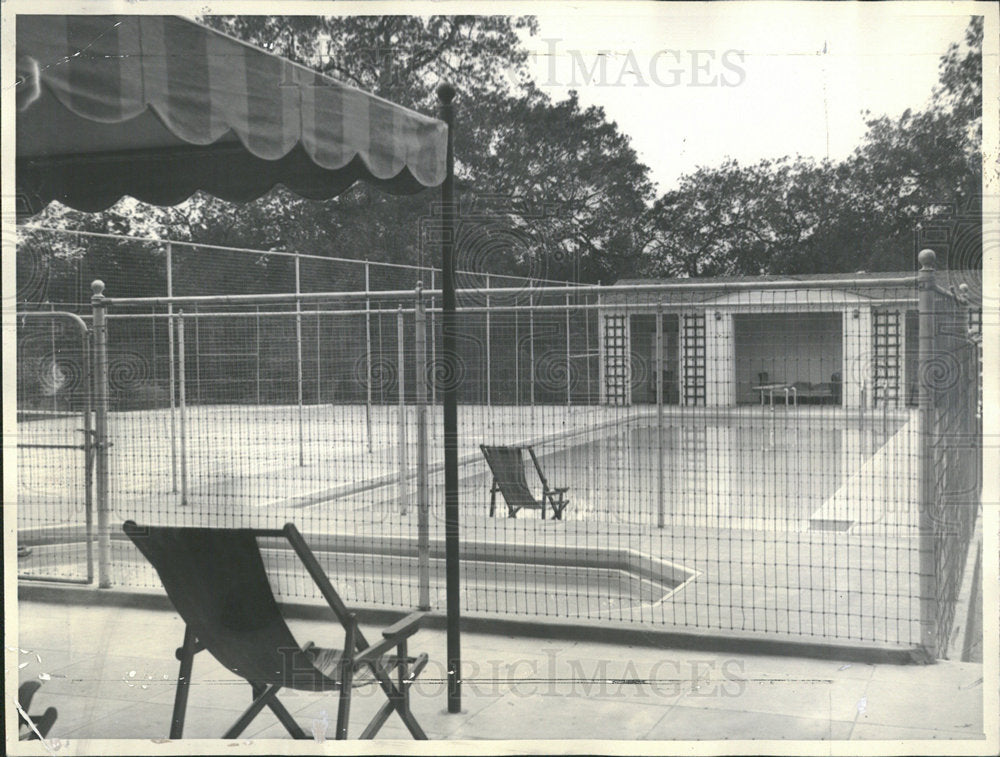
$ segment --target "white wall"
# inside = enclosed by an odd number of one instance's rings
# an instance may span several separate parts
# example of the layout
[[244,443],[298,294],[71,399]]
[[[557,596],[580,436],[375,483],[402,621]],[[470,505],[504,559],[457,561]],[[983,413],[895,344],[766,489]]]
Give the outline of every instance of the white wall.
[[857,407],[871,404],[873,365],[872,359],[873,354],[872,314],[870,306],[843,311],[843,354],[844,358],[843,381],[843,406],[848,407]]
[[706,406],[729,406],[735,403],[733,315],[729,312],[709,311],[706,315]]

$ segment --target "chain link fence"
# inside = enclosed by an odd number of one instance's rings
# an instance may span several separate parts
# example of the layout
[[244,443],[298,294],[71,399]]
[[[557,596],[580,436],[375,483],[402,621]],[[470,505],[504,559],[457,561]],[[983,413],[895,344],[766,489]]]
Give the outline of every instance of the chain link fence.
[[[462,282],[457,360],[442,359],[438,291],[354,289],[324,293],[302,287],[294,294],[131,298],[109,288],[97,299],[91,326],[108,379],[93,392],[107,438],[96,440],[98,478],[106,471],[106,528],[98,527],[99,572],[109,585],[156,587],[156,576],[116,531],[121,522],[274,528],[293,520],[316,546],[347,602],[445,609],[443,444],[436,406],[442,386],[458,388],[463,612],[618,622],[701,633],[754,634],[797,640],[927,649],[938,655],[946,642],[978,508],[981,448],[977,316],[965,297],[935,290],[933,303],[913,274],[626,283],[612,287],[505,286],[479,273]],[[266,551],[277,590],[285,598],[311,597],[309,581],[279,549]],[[505,487],[486,457],[490,447],[517,448],[528,501]],[[56,489],[75,464],[20,459],[19,471]],[[70,559],[53,539],[29,557],[55,576]],[[19,381],[19,407],[46,401],[41,370]],[[569,502],[558,520],[542,505],[557,488]]]

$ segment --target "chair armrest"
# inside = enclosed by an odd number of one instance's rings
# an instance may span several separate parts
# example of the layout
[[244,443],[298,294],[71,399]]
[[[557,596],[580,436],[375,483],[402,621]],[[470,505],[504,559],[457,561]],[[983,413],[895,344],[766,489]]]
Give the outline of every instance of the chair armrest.
[[383,638],[388,638],[402,635],[409,636],[416,632],[419,628],[426,613],[422,612],[414,612],[393,624],[382,631]]
[[425,613],[417,612],[409,615],[398,621],[383,631],[383,640],[363,650],[353,658],[355,664],[361,664],[374,661],[381,657],[387,652],[397,646],[404,640],[415,633],[419,628]]
[[559,493],[564,493],[568,491],[570,487],[553,487],[549,489],[549,491]]

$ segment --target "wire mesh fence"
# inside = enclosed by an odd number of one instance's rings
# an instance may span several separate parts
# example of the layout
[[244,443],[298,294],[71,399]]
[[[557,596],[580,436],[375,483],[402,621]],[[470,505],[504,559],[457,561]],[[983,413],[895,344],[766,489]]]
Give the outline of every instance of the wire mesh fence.
[[[929,309],[912,274],[625,284],[613,287],[500,286],[483,274],[458,295],[461,327],[455,363],[443,360],[438,293],[383,290],[246,298],[124,300],[114,295],[100,305],[107,355],[108,576],[110,584],[156,587],[156,577],[113,526],[122,522],[274,528],[292,520],[311,539],[348,602],[444,609],[444,480],[440,420],[434,409],[444,385],[458,389],[463,611],[634,623],[652,627],[906,647],[926,645],[930,626],[938,653],[948,628],[978,506],[979,398],[978,345],[968,332],[976,310],[947,292]],[[286,551],[266,550],[277,592],[287,598],[311,597],[310,584]],[[515,449],[520,461],[499,475],[486,458],[489,447]],[[42,547],[32,558],[58,566],[71,558]],[[63,474],[21,459],[34,476]],[[569,500],[557,519],[553,499]]]
[[[90,332],[82,320],[70,313],[54,311],[23,313],[16,318],[17,360],[17,522],[19,553],[18,573],[21,578],[87,582],[93,581],[93,521],[94,505],[93,472],[96,451],[93,424]],[[35,549],[45,553],[45,559],[38,559]]]
[[923,439],[928,459],[924,489],[925,530],[934,534],[934,540],[925,554],[933,561],[925,568],[934,578],[924,591],[929,594],[933,590],[933,616],[924,619],[937,633],[924,643],[943,657],[950,641],[947,630],[952,627],[969,549],[980,508],[979,497],[982,484],[981,458],[980,353],[980,318],[970,315],[970,309],[951,292],[938,289],[928,282],[923,289],[922,310],[929,311],[927,321],[933,324],[926,340],[929,358],[921,363],[925,401],[922,405],[924,429]]

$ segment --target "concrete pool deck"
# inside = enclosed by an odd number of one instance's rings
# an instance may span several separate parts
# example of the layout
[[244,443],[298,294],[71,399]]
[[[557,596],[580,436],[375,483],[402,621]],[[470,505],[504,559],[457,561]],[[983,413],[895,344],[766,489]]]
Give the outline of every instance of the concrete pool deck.
[[[908,648],[919,640],[919,583],[917,542],[909,539],[889,539],[852,533],[818,531],[790,534],[775,531],[749,532],[741,530],[676,527],[663,530],[622,526],[597,534],[585,523],[484,517],[464,519],[460,527],[462,543],[493,543],[506,550],[506,545],[531,545],[544,554],[595,545],[607,550],[629,548],[695,572],[697,576],[663,603],[654,606],[620,604],[615,612],[601,614],[609,621],[673,626],[682,629],[705,629],[720,633],[750,631],[793,635],[806,642],[858,642]],[[159,589],[160,583],[153,570],[118,530],[114,531],[111,584],[124,590]],[[539,586],[507,585],[499,587],[500,594],[473,592],[463,603],[470,612],[497,611],[495,598],[510,600],[501,609],[515,609],[514,599],[537,600],[549,590],[549,581]],[[373,584],[381,593],[373,597],[357,596],[356,601],[375,600],[401,606],[416,605],[416,575],[405,582]],[[376,541],[387,536],[382,522],[352,527],[347,533]],[[307,598],[314,594],[310,585],[288,579],[289,596]],[[37,548],[35,554],[19,563],[22,573],[31,570],[34,560],[44,560],[44,551]],[[443,537],[443,524],[437,519],[431,521],[431,540]],[[308,541],[316,546],[323,542],[306,523],[302,526]],[[860,575],[878,575],[879,585],[858,585]],[[431,607],[444,608],[444,592],[431,596]],[[396,599],[390,603],[385,593],[391,589]],[[274,527],[274,522],[252,525]]]
[[[431,740],[608,740],[608,745],[627,740],[722,740],[769,739],[813,741],[828,751],[832,741],[886,741],[880,748],[904,754],[923,753],[917,740],[952,740],[951,753],[995,754],[996,722],[986,721],[994,743],[984,740],[984,690],[983,664],[942,661],[932,665],[901,665],[716,652],[475,633],[463,634],[463,713],[447,714],[444,682],[445,632],[424,628],[411,642],[411,650],[428,652],[432,660],[413,692],[412,708]],[[168,734],[178,664],[173,654],[183,634],[183,622],[171,611],[21,600],[16,625],[8,615],[7,670],[19,665],[20,683],[37,679],[43,684],[30,705],[31,715],[56,706],[59,715],[48,737],[60,739],[60,754],[104,753],[95,739],[143,739],[142,750],[156,749]],[[185,738],[216,739],[249,704],[249,687],[207,655],[196,657]],[[281,699],[306,730],[332,735],[337,696],[284,691]],[[289,621],[298,640],[336,645],[333,624],[302,620]],[[380,702],[372,686],[355,691],[351,734],[356,735]],[[273,716],[265,711],[238,741],[289,738]],[[381,739],[408,739],[405,743],[381,745],[390,751],[415,749],[400,721],[393,716],[380,734]],[[567,749],[556,743],[515,746],[516,751]]]

